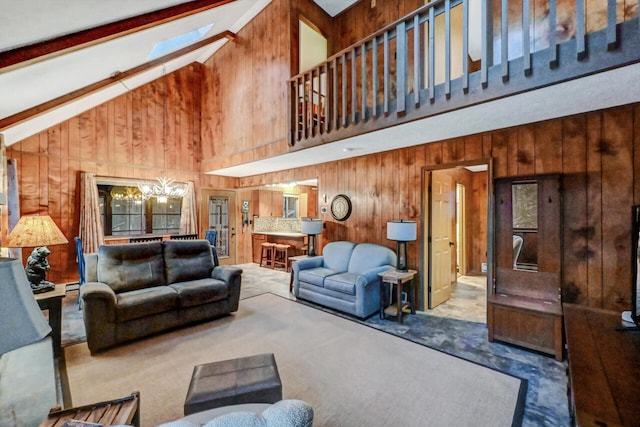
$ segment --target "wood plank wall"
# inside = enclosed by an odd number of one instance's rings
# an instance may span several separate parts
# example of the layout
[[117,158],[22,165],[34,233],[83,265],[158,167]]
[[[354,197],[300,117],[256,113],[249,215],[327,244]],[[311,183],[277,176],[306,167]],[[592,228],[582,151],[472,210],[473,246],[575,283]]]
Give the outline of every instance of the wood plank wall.
[[[78,235],[80,172],[91,172],[97,175],[139,179],[153,179],[161,174],[180,181],[194,181],[196,188],[219,186],[234,188],[236,180],[200,174],[201,151],[200,142],[200,97],[201,73],[199,64],[194,64],[125,94],[7,148],[6,156],[17,160],[21,214],[49,214],[59,226],[69,241],[67,245],[53,246],[49,261],[52,267],[47,279],[56,282],[77,282],[77,266],[73,238]],[[167,93],[166,127],[167,143],[164,153],[162,144],[163,114],[163,91],[166,87]],[[23,250],[23,260],[29,255],[28,250]]]
[[[640,202],[640,164],[640,123],[640,104],[563,118],[382,153],[328,163],[281,173],[242,179],[240,185],[283,181],[285,176],[307,177],[318,176],[319,207],[329,208],[331,199],[338,194],[347,194],[353,202],[353,213],[347,221],[337,222],[328,213],[319,215],[326,224],[320,243],[338,240],[379,243],[393,249],[396,243],[386,240],[386,221],[401,218],[419,221],[419,242],[422,237],[422,198],[421,177],[423,169],[431,166],[463,161],[474,161],[493,157],[494,177],[522,176],[534,174],[561,173],[564,181],[564,216],[559,228],[564,240],[563,263],[564,269],[563,296],[565,301],[620,311],[630,307],[630,257],[631,205]],[[486,216],[486,203],[475,197],[476,211],[469,231],[481,230],[473,241],[473,263],[485,262],[486,233],[480,223]],[[418,242],[409,244],[409,266],[419,267],[423,247]],[[473,192],[485,192],[486,178],[479,177],[473,181]],[[248,253],[243,255],[245,261],[251,259]],[[328,202],[322,202],[325,194]]]
[[309,19],[327,35],[333,33],[333,25],[330,17],[310,0],[273,0],[264,10],[238,33],[236,38],[224,46],[204,64],[202,96],[203,113],[202,128],[203,156],[203,170],[208,171],[273,156],[288,151],[287,134],[287,79],[297,73],[298,55],[297,35],[299,18]]

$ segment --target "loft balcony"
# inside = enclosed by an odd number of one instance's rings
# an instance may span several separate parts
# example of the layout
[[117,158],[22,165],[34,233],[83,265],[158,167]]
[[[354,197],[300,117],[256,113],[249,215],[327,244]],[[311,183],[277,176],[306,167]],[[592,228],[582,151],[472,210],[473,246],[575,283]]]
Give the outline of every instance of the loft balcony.
[[536,12],[530,0],[512,1],[436,0],[424,6],[403,18],[334,55],[316,67],[293,77],[288,82],[289,104],[289,144],[292,151],[313,147],[542,88],[637,63],[640,59],[640,26],[637,3],[625,8],[614,0],[588,2],[578,1],[549,1],[547,11]]

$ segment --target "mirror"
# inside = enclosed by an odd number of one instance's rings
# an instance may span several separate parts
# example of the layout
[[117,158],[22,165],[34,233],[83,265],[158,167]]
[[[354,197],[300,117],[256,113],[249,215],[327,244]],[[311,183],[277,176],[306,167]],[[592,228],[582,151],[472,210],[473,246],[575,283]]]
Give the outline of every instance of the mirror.
[[[265,214],[258,211],[258,216],[268,216],[287,219],[314,218],[318,217],[318,206],[317,183],[318,179],[299,180],[294,182],[278,183],[271,184],[255,187],[256,189],[269,191],[275,194],[277,193],[280,200],[271,202],[274,204],[273,215]],[[277,209],[277,214],[274,213]]]
[[512,184],[512,211],[513,245],[513,270],[536,271],[538,270],[537,250],[538,212],[538,185],[536,181],[514,181]]

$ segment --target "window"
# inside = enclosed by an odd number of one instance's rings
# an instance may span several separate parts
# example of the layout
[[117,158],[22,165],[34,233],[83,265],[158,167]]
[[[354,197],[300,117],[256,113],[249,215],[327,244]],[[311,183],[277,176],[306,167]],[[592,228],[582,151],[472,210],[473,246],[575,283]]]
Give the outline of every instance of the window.
[[214,24],[209,24],[195,30],[179,35],[169,39],[158,42],[155,44],[152,50],[147,57],[148,60],[161,56],[189,45],[204,38],[205,35],[210,31]]
[[181,207],[182,198],[170,198],[165,201],[159,201],[156,197],[144,201],[140,192],[136,187],[120,185],[98,185],[101,213],[103,221],[105,236],[125,236],[151,234],[179,234]]
[[298,195],[292,195],[284,194],[284,201],[283,205],[284,207],[283,218],[298,218]]

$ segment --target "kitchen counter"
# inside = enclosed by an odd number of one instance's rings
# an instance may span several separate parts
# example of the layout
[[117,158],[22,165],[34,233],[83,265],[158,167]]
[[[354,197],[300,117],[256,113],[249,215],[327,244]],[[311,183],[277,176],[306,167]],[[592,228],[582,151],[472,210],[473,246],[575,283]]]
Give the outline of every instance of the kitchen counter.
[[254,231],[252,234],[252,241],[253,261],[259,264],[261,256],[261,244],[266,242],[290,245],[289,256],[303,255],[305,252],[307,235],[299,232],[273,231]]
[[302,238],[307,237],[307,234],[302,233],[298,232],[285,232],[263,231],[255,231],[251,233],[254,234],[258,234],[262,235],[278,237],[297,238]]

